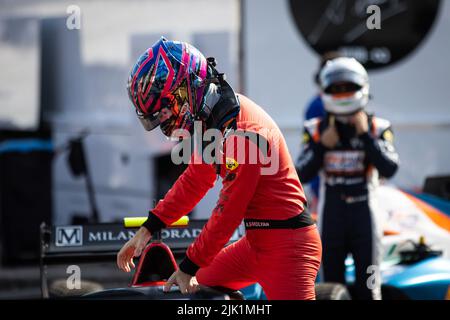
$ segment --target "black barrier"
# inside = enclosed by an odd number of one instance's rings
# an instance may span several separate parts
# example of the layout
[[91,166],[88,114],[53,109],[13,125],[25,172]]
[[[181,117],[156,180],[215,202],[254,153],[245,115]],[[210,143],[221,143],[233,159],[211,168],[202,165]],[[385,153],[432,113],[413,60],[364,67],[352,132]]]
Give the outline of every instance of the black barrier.
[[39,225],[43,220],[51,224],[52,212],[52,200],[51,196],[53,147],[49,138],[26,137],[12,138],[7,134],[8,138],[0,142],[0,213],[1,217],[0,230],[2,246],[2,264],[7,265],[21,264],[25,262],[37,262],[39,257]]

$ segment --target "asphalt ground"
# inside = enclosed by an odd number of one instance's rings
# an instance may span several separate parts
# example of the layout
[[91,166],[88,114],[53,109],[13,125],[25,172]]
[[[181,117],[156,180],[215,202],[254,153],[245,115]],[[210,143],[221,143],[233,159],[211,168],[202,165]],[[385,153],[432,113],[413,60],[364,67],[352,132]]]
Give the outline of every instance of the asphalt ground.
[[[81,290],[67,288],[67,281],[72,274],[67,272],[69,265],[48,266],[47,269],[49,291],[52,297],[58,297],[62,295],[76,295],[104,288],[126,287],[131,280],[132,273],[129,274],[119,271],[114,261],[110,263],[94,264],[78,264],[80,270]],[[39,299],[42,297],[41,292],[41,282],[39,265],[28,265],[26,266],[13,266],[0,268],[0,299]]]

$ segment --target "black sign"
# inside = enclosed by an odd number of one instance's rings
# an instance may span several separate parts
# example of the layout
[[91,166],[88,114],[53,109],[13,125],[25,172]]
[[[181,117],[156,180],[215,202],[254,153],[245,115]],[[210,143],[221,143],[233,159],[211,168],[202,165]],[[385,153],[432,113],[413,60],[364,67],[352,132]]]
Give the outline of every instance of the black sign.
[[[50,240],[45,249],[46,253],[65,253],[88,252],[95,252],[118,251],[127,241],[133,237],[137,229],[127,229],[121,224],[95,224],[91,225],[79,225],[53,226],[50,235]],[[186,249],[197,237],[201,232],[207,220],[190,220],[188,227],[174,228],[169,228],[161,230],[161,239],[173,249]],[[229,242],[236,242],[243,234],[243,232],[236,230]]]
[[[289,0],[293,18],[302,36],[307,42],[319,55],[329,51],[340,51],[343,55],[354,57],[362,63],[369,69],[381,68],[392,64],[406,57],[418,47],[430,30],[437,16],[441,0],[305,0]],[[372,5],[376,5],[379,11],[379,20],[375,19],[378,12],[371,10],[367,14],[367,8]],[[373,21],[379,21],[379,29],[374,28]],[[369,18],[370,29],[367,23]]]

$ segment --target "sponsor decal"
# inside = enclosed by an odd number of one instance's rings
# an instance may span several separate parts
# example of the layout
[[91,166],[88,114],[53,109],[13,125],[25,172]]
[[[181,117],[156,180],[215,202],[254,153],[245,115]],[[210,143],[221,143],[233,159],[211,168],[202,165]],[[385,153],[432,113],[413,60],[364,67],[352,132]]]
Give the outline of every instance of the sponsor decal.
[[121,231],[117,232],[109,231],[99,231],[95,232],[89,232],[88,234],[87,241],[90,242],[97,242],[120,241],[124,241],[124,242],[129,240],[134,236],[135,232],[133,231]]
[[239,165],[237,161],[235,159],[227,157],[226,160],[226,167],[227,169],[232,171],[236,169]]
[[165,229],[161,231],[161,237],[163,240],[168,239],[194,239],[201,233],[202,229],[196,228],[194,229]]
[[383,134],[383,136],[384,140],[385,140],[392,143],[394,139],[393,136],[393,134],[391,130],[386,130]]
[[304,145],[305,144],[309,143],[310,139],[310,137],[308,133],[304,132],[303,135],[302,141]]
[[222,204],[217,204],[215,208],[213,209],[213,213],[218,214],[216,215],[221,215],[223,211],[224,207]]
[[270,227],[270,224],[268,222],[260,221],[249,221],[244,223],[247,228],[252,227]]
[[325,165],[325,171],[329,173],[337,172],[354,173],[358,173],[364,171],[364,159],[365,155],[363,151],[356,151],[344,150],[342,151],[331,151],[326,153],[324,161]]
[[351,139],[350,140],[350,146],[351,144],[352,148],[357,149],[362,149],[364,146],[364,144],[361,139],[357,138],[353,138]]
[[56,230],[56,234],[55,245],[59,247],[70,246],[82,246],[83,244],[83,230],[82,226],[66,226],[62,227],[56,227],[55,232]]
[[236,177],[236,173],[233,173],[231,172],[227,174],[224,180],[225,181],[229,182],[233,181]]

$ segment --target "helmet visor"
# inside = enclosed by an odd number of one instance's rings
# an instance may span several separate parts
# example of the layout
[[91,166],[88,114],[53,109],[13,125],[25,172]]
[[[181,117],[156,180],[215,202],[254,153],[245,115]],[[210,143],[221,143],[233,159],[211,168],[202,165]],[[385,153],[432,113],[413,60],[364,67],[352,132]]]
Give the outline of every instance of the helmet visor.
[[143,114],[142,112],[137,109],[136,108],[136,113],[138,118],[143,126],[145,130],[150,131],[154,129],[160,125],[160,121],[158,116],[160,112],[155,112],[154,114],[148,115]]
[[177,89],[161,100],[161,105],[162,105],[160,117],[161,123],[161,129],[165,135],[170,136],[175,129],[184,129],[190,131],[195,117],[192,116],[190,104],[192,100],[186,81],[183,81],[181,85]]
[[361,86],[355,83],[351,82],[336,82],[338,83],[333,83],[327,87],[325,88],[324,92],[327,94],[335,95],[339,96],[340,95],[344,96],[348,95],[352,95],[356,92],[360,90],[361,90]]
[[352,83],[361,87],[363,87],[366,83],[367,85],[367,80],[365,76],[354,72],[346,71],[338,71],[340,72],[335,72],[321,76],[321,87],[325,89],[328,88],[334,84],[341,83]]

